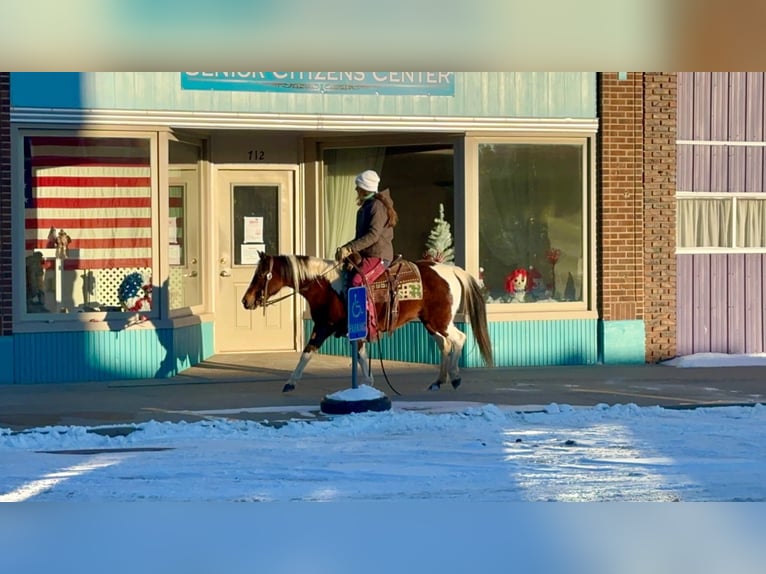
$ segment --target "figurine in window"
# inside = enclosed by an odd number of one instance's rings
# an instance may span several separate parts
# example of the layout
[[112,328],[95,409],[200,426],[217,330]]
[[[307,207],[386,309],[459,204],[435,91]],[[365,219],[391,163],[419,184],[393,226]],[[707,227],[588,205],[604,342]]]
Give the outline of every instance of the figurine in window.
[[28,304],[43,305],[45,301],[44,286],[44,266],[43,268],[44,261],[42,253],[37,250],[26,258],[26,291]]
[[70,236],[62,229],[58,233],[56,241],[56,257],[60,259],[66,259],[68,256],[68,247],[71,242]]
[[511,296],[511,302],[526,302],[526,294],[534,287],[534,281],[527,269],[521,268],[516,268],[511,274],[507,276],[505,286],[506,290]]

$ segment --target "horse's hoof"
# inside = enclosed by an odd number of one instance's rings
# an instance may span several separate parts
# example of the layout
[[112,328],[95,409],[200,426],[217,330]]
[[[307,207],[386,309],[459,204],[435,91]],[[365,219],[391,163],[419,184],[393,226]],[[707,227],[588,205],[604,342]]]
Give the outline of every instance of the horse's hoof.
[[451,383],[453,387],[453,389],[457,389],[461,384],[461,378],[459,378],[452,380]]
[[433,383],[428,387],[429,392],[430,391],[436,391],[440,390],[441,382],[439,381],[437,381]]
[[286,383],[283,388],[282,391],[284,393],[292,391],[295,389],[295,385],[292,383]]

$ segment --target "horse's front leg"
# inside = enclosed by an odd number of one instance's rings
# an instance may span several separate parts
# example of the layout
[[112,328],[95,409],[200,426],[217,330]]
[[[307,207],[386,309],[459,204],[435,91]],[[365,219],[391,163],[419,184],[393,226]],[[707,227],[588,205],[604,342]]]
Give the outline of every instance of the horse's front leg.
[[283,392],[289,392],[294,390],[297,382],[301,379],[304,369],[313,357],[315,352],[320,348],[331,332],[323,329],[318,329],[315,327],[312,331],[309,341],[303,350],[297,366],[291,374],[287,382],[283,387]]
[[370,367],[366,349],[368,349],[364,341],[362,340],[357,342],[356,349],[358,360],[358,365],[363,383],[369,386],[374,386],[374,379]]

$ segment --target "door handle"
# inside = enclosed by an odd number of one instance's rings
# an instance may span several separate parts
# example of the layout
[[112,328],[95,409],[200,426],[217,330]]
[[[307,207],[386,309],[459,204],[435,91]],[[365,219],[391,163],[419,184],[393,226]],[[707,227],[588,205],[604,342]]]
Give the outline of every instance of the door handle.
[[230,277],[231,275],[230,271],[226,270],[222,270],[220,273],[220,276],[223,277]]
[[186,274],[184,274],[184,277],[197,277],[198,275],[197,271],[191,271],[190,273]]

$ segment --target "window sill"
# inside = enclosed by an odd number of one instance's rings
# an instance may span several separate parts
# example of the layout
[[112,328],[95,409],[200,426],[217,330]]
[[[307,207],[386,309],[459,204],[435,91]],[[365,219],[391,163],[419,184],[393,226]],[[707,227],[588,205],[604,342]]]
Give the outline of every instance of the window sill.
[[78,317],[74,320],[69,317],[56,319],[15,321],[13,334],[64,332],[78,332],[119,331],[127,329],[173,329],[201,323],[213,321],[213,315],[209,313],[204,313],[197,315],[186,315],[182,317],[163,319],[148,317],[144,320],[134,320],[140,314],[126,313],[120,317],[106,319],[103,314],[89,314],[85,317]]
[[[598,318],[598,313],[593,310],[564,308],[558,309],[553,308],[555,305],[548,306],[544,309],[518,309],[522,304],[513,305],[509,304],[496,304],[487,306],[487,322],[537,321],[554,320],[590,320]],[[469,319],[461,313],[456,316],[456,321],[461,322],[465,322]],[[513,309],[508,309],[508,307],[513,307]]]

